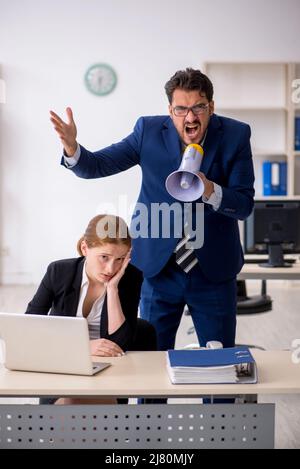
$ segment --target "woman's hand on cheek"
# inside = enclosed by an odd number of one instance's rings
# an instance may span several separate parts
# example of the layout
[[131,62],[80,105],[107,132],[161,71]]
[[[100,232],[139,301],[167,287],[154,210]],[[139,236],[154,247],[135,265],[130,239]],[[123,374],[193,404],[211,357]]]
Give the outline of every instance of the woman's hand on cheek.
[[120,269],[119,270],[106,284],[107,290],[112,289],[116,289],[118,286],[120,280],[123,276],[128,265],[131,259],[130,254],[131,256],[131,250],[130,250],[124,259]]

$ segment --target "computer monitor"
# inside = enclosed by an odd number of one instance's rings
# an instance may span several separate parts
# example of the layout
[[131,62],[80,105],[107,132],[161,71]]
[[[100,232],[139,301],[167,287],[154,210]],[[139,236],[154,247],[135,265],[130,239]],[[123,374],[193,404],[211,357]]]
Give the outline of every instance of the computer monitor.
[[275,200],[269,199],[265,200],[255,201],[252,214],[245,220],[244,229],[244,250],[245,254],[269,254],[268,262],[259,265],[266,267],[291,267],[291,264],[284,263],[284,254],[291,253],[300,253],[300,197],[299,200]]

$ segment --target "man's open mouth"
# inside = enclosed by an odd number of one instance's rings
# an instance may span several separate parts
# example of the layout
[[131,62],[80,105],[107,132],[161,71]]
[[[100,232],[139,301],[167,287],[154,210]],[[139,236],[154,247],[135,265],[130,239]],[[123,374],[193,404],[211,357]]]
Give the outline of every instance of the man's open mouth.
[[186,124],[185,127],[185,131],[189,137],[197,136],[196,135],[200,128],[200,124],[198,123],[195,123],[191,124]]

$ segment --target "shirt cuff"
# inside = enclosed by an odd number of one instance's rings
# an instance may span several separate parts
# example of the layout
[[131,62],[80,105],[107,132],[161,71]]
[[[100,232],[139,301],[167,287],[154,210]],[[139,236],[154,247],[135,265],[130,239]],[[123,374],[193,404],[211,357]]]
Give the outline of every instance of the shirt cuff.
[[202,198],[203,202],[207,203],[211,205],[216,212],[218,210],[221,204],[222,200],[222,187],[217,184],[213,182],[214,187],[214,191],[209,198],[203,195]]
[[67,168],[71,168],[75,166],[78,162],[81,154],[81,152],[79,144],[78,143],[77,148],[73,156],[72,157],[68,157],[65,153],[65,150],[64,153],[63,157],[64,159],[64,163]]

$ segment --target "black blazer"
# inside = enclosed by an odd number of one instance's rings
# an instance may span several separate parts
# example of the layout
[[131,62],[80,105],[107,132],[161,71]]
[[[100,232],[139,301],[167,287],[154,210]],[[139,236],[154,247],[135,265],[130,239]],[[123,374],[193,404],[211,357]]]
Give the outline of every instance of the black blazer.
[[[47,271],[35,295],[27,307],[26,314],[54,315],[55,316],[76,316],[80,293],[83,268],[85,257],[53,261],[48,267]],[[108,339],[118,344],[123,350],[127,350],[131,345],[135,335],[136,331],[138,307],[140,299],[140,292],[143,279],[142,273],[134,265],[129,264],[118,286],[120,301],[125,318],[124,323],[112,334],[108,334],[107,296],[104,302],[99,326],[100,332],[100,337]]]

